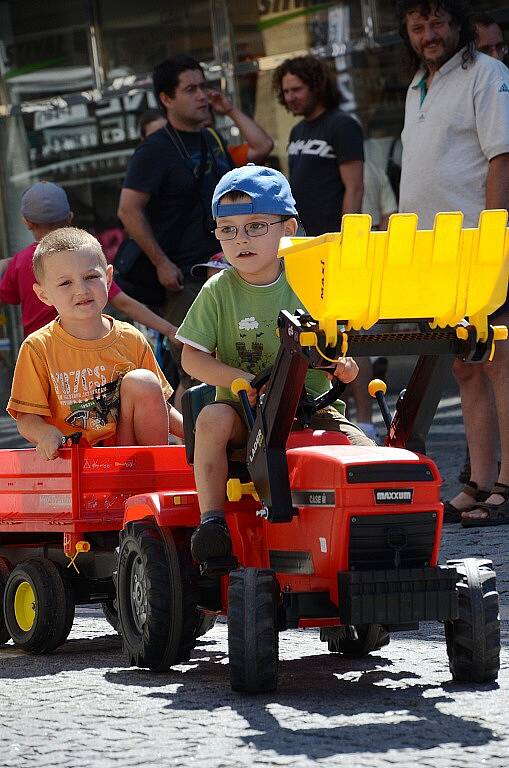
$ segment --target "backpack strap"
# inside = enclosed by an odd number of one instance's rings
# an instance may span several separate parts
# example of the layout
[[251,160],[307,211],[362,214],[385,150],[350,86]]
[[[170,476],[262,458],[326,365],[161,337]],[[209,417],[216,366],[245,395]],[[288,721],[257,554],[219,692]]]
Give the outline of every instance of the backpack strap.
[[230,167],[230,170],[235,167],[232,159],[227,147],[217,131],[211,127],[206,127],[206,132],[212,136],[219,147],[221,152],[225,158]]

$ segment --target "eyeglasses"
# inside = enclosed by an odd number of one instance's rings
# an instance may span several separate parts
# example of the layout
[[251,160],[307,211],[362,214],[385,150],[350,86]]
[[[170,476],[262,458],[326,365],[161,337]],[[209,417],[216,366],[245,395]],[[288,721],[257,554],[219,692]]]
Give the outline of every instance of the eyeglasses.
[[[252,238],[262,236],[267,234],[269,226],[284,222],[284,218],[275,222],[253,221],[244,225],[243,229],[247,236]],[[224,241],[236,239],[239,229],[237,227],[230,225],[224,225],[212,230],[219,241]]]
[[491,55],[492,50],[493,51],[502,56],[506,56],[508,52],[509,48],[507,44],[502,42],[492,45],[486,45],[478,48],[479,51],[487,55]]

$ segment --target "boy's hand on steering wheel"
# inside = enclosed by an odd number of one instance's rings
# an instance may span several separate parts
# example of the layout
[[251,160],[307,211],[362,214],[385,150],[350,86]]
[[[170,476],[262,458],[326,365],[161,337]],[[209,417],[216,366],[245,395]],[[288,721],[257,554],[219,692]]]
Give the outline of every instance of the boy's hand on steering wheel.
[[251,388],[248,393],[248,397],[251,407],[256,407],[258,401],[261,395],[265,393],[268,384],[264,384],[258,389]]
[[[265,392],[267,384],[263,384],[262,386],[258,388],[250,387],[247,391],[247,396],[251,407],[254,408],[256,407],[259,397]],[[257,377],[253,373],[243,372],[243,378],[249,383]]]
[[349,384],[357,377],[359,370],[358,366],[354,359],[350,357],[339,358],[334,371],[333,377],[338,379],[345,384]]

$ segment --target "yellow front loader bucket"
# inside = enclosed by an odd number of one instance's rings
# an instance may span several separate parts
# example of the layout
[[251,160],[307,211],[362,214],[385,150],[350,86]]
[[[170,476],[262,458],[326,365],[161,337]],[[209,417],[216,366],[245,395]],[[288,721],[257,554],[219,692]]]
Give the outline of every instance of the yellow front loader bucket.
[[336,345],[338,320],[344,321],[348,329],[368,329],[380,319],[392,320],[427,319],[432,327],[454,326],[466,316],[477,329],[479,340],[487,337],[487,316],[503,303],[507,293],[509,270],[509,241],[506,210],[482,211],[477,229],[462,229],[463,217],[462,212],[440,213],[436,216],[433,230],[417,230],[418,218],[416,214],[393,214],[387,232],[371,231],[371,216],[362,214],[343,216],[342,232],[311,238],[282,238],[278,255],[284,258],[286,275],[291,286],[307,310],[325,333],[329,344]]

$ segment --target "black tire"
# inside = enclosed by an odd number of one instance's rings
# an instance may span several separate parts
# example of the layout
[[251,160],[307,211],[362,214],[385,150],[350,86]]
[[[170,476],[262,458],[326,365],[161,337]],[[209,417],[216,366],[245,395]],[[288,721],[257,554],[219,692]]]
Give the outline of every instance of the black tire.
[[196,638],[200,637],[204,635],[214,627],[216,620],[216,616],[212,614],[208,614],[201,611],[200,610],[197,626],[195,630],[195,636]]
[[12,571],[6,584],[4,598],[4,609],[6,625],[15,645],[28,652],[39,654],[51,652],[65,641],[72,625],[71,616],[74,617],[74,600],[69,601],[72,592],[67,578],[64,579],[58,567],[49,560],[40,557],[18,564]]
[[116,600],[109,600],[101,603],[101,606],[104,616],[113,629],[117,632],[119,632],[119,624],[118,611],[116,605]]
[[496,680],[500,666],[500,636],[499,597],[496,587],[496,577],[491,560],[470,558],[463,560],[452,560],[447,562],[447,566],[454,566],[458,573],[459,615],[456,620],[445,621],[445,631],[450,670],[455,681],[484,683]]
[[11,568],[7,560],[0,558],[0,645],[8,642],[11,638],[10,634],[6,626],[3,607],[3,600],[6,584],[10,574]]
[[57,566],[63,583],[65,596],[65,606],[62,618],[61,630],[57,637],[55,647],[56,648],[65,643],[71,631],[74,622],[75,614],[75,599],[71,580],[66,571],[63,569]]
[[273,570],[265,569],[248,568],[232,571],[229,576],[228,601],[228,639],[230,678],[233,690],[251,693],[269,692],[277,689],[278,679],[278,633],[280,598],[279,586]]
[[332,653],[340,653],[346,657],[353,658],[360,658],[364,657],[390,643],[390,636],[386,629],[380,625],[376,624],[370,624],[366,625],[359,625],[355,627],[359,639],[337,638],[328,641],[328,650]]
[[190,551],[190,535],[186,535],[177,544],[171,533],[161,531],[154,522],[145,521],[128,524],[121,533],[117,580],[117,600],[120,632],[132,666],[147,667],[155,671],[165,671],[175,664],[188,660],[195,643],[195,633],[199,617],[197,607],[198,595],[196,571],[192,563]]

